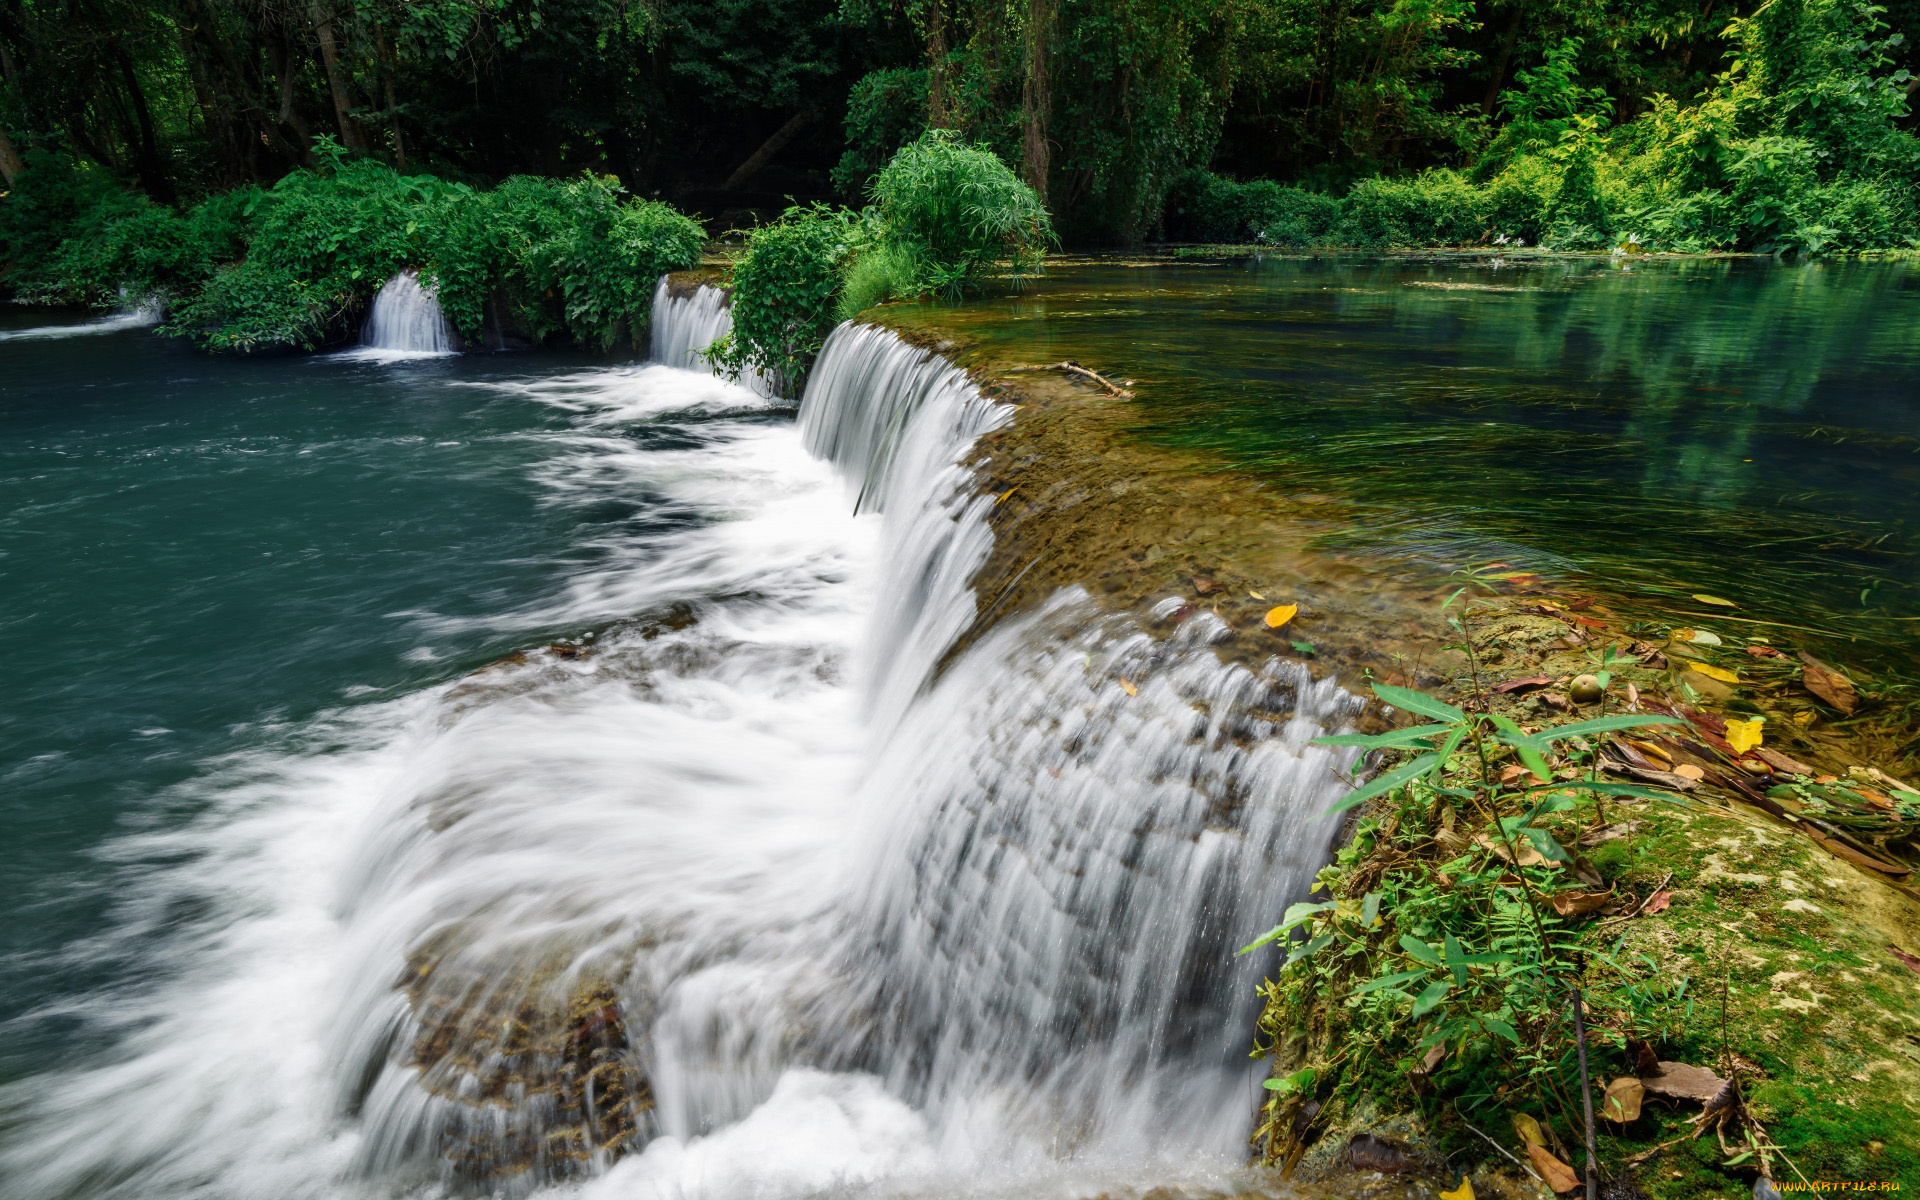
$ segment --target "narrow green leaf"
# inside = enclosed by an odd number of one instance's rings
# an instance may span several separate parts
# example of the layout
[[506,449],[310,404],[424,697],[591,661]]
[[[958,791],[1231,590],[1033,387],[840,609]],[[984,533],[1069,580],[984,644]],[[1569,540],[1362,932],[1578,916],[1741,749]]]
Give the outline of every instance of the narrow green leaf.
[[1423,990],[1413,1005],[1411,1016],[1417,1019],[1425,1015],[1441,1003],[1453,987],[1452,982],[1443,980],[1433,983]]
[[1417,960],[1433,966],[1443,966],[1444,962],[1430,945],[1409,934],[1402,937],[1399,944],[1408,954]]
[[1447,733],[1453,726],[1434,724],[1398,729],[1375,735],[1342,735],[1328,736],[1312,739],[1312,745],[1347,746],[1374,749],[1400,746]]
[[1622,715],[1597,718],[1542,730],[1535,738],[1545,742],[1561,741],[1571,737],[1618,731],[1649,726],[1684,724],[1679,718],[1653,715]]
[[1357,996],[1384,989],[1398,986],[1412,980],[1426,977],[1428,973],[1424,968],[1391,975],[1372,980],[1353,989],[1350,995]]
[[1272,942],[1283,934],[1286,930],[1285,925],[1277,925],[1251,943],[1241,948],[1237,953],[1246,954]]
[[1453,706],[1414,690],[1376,683],[1373,686],[1376,696],[1384,702],[1398,708],[1450,723],[1465,721],[1465,713]]
[[1440,766],[1445,761],[1437,755],[1429,754],[1378,776],[1366,784],[1348,794],[1325,810],[1326,814],[1341,812],[1400,786],[1407,782]]
[[1362,928],[1367,929],[1372,929],[1378,921],[1380,908],[1382,900],[1382,893],[1376,892],[1369,892],[1363,902],[1361,918]]
[[1572,781],[1562,786],[1585,792],[1685,803],[1684,799],[1673,792],[1660,790],[1641,785],[1579,781]]
[[1543,858],[1553,861],[1566,863],[1572,861],[1572,855],[1557,843],[1550,833],[1544,829],[1529,826],[1520,831],[1533,845]]
[[1333,934],[1323,934],[1295,948],[1288,958],[1288,965],[1304,960],[1324,948],[1334,940]]

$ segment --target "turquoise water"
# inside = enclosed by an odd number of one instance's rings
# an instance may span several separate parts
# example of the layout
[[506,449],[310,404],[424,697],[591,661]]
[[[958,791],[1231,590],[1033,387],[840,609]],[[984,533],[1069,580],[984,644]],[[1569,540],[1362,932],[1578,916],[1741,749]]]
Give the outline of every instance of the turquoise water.
[[[92,1027],[78,1024],[70,1003],[105,985],[165,969],[147,951],[196,914],[191,896],[169,901],[178,911],[126,911],[118,882],[144,865],[100,856],[113,834],[180,825],[196,802],[170,789],[221,756],[271,740],[329,706],[396,695],[451,677],[534,638],[571,631],[526,610],[605,550],[594,544],[649,521],[631,499],[555,503],[528,479],[565,447],[566,411],[475,384],[510,382],[527,362],[465,358],[385,365],[323,358],[215,359],[136,330],[67,338],[0,340],[0,651],[9,671],[0,699],[0,1072],[17,1076],[84,1047]],[[13,317],[0,333],[46,323]],[[543,374],[571,365],[545,359]]]
[[1063,264],[1022,294],[931,310],[933,321],[966,326],[986,354],[1034,363],[1072,358],[1108,375],[1137,380],[1139,434],[1261,478],[1281,494],[1331,494],[1353,502],[1354,528],[1341,542],[1452,566],[1503,559],[1638,595],[1684,613],[1696,591],[1736,599],[1750,616],[1820,631],[1859,657],[1909,661],[1920,648],[1920,270],[1904,263],[1779,264],[1768,260],[1500,260],[1492,257]]

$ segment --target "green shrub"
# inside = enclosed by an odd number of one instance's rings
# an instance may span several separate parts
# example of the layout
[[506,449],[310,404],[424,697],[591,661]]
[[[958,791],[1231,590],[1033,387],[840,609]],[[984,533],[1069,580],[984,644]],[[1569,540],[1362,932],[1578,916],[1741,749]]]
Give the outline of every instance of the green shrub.
[[240,352],[297,348],[312,351],[332,339],[347,314],[338,307],[341,297],[309,283],[287,270],[268,267],[249,261],[218,271],[199,292],[174,307],[162,332],[188,337],[204,349]]
[[915,294],[916,267],[913,258],[899,247],[880,240],[857,244],[849,263],[835,307],[835,315],[840,320],[850,320],[871,307],[891,299],[907,298]]
[[1399,179],[1379,177],[1359,181],[1346,197],[1340,237],[1349,244],[1374,247],[1459,245],[1477,241],[1488,226],[1488,198],[1457,171],[1435,170]]
[[819,206],[789,208],[779,221],[750,232],[745,254],[731,271],[733,332],[712,350],[713,361],[736,375],[749,368],[769,379],[782,394],[796,395],[811,364],[837,320],[835,303],[847,261],[856,239],[854,218],[850,212]]
[[916,290],[957,294],[995,268],[1006,267],[1017,273],[1036,270],[1047,246],[1055,240],[1049,215],[1033,191],[986,147],[963,144],[947,130],[933,130],[901,149],[875,179],[871,188],[882,236],[914,263]]
[[1164,226],[1166,234],[1174,240],[1219,243],[1264,242],[1277,245],[1302,246],[1325,244],[1339,224],[1342,206],[1336,197],[1263,180],[1240,183],[1201,170],[1184,174],[1170,190]]

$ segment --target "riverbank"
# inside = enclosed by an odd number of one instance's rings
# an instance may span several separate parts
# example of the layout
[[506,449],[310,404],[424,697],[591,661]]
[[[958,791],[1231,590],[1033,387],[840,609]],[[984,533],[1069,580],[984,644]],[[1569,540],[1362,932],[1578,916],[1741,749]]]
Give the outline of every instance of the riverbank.
[[[1135,393],[1149,387],[1094,361],[1070,367],[1010,360],[939,313],[887,307],[865,316],[966,367],[987,393],[1018,406],[1011,424],[985,439],[974,460],[981,494],[993,496],[994,549],[975,581],[983,626],[1038,605],[1059,587],[1076,585],[1163,637],[1201,612],[1220,620],[1209,640],[1223,662],[1292,659],[1366,696],[1368,677],[1492,711],[1541,732],[1594,714],[1568,697],[1574,677],[1609,667],[1611,712],[1680,715],[1680,728],[1591,739],[1552,767],[1667,793],[1669,801],[1623,797],[1580,805],[1540,822],[1575,859],[1532,862],[1539,896],[1581,896],[1567,915],[1552,911],[1559,962],[1591,997],[1589,1047],[1597,1087],[1650,1074],[1636,1054],[1703,1067],[1736,1084],[1744,1107],[1693,1141],[1704,1098],[1647,1099],[1631,1122],[1599,1122],[1602,1170],[1654,1196],[1688,1197],[1751,1181],[1763,1158],[1774,1177],[1905,1179],[1917,1168],[1902,1148],[1920,1142],[1914,1070],[1916,975],[1906,961],[1920,935],[1920,902],[1910,885],[1920,797],[1901,782],[1895,752],[1917,732],[1901,709],[1882,706],[1879,724],[1848,723],[1860,698],[1843,664],[1808,655],[1777,631],[1751,635],[1753,612],[1724,608],[1675,619],[1670,601],[1515,571],[1498,572],[1468,610],[1468,639],[1444,626],[1445,572],[1371,556],[1333,557],[1308,546],[1353,518],[1336,496],[1282,494],[1208,459],[1141,442]],[[1481,1192],[1526,1194],[1535,1184],[1504,1155],[1528,1158],[1512,1116],[1533,1117],[1554,1159],[1580,1169],[1581,1119],[1529,1090],[1504,1101],[1488,1093],[1486,1047],[1453,1050],[1431,1063],[1412,1047],[1410,1021],[1328,1003],[1367,979],[1346,963],[1324,978],[1290,967],[1271,994],[1261,1044],[1276,1055],[1276,1082],[1313,1069],[1317,1084],[1274,1093],[1258,1151],[1339,1191],[1384,1163],[1453,1184],[1442,1163],[1485,1158]],[[1410,895],[1460,874],[1462,853],[1497,865],[1491,894],[1502,890],[1497,850],[1472,845],[1471,826],[1447,806],[1377,801],[1353,824],[1322,882],[1343,913],[1377,891]],[[1761,718],[1760,748],[1728,743],[1727,722]],[[1471,643],[1484,673],[1475,681],[1464,652]],[[1266,614],[1293,608],[1277,629]]]

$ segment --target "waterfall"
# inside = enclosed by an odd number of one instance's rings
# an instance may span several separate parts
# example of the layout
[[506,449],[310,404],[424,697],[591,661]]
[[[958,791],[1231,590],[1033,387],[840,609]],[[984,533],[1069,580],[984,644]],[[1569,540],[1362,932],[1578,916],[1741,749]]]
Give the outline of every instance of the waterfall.
[[[689,297],[673,295],[669,276],[662,275],[656,286],[652,311],[650,355],[652,361],[677,368],[712,372],[713,365],[704,352],[708,346],[733,331],[728,293],[707,283],[697,286]],[[758,395],[773,397],[779,390],[757,372],[747,368],[735,382]]]
[[458,340],[433,293],[421,283],[416,270],[410,268],[397,273],[383,285],[376,297],[361,330],[362,350],[395,357],[451,354],[459,351]]
[[[523,611],[437,620],[436,628],[592,629],[594,636],[522,653],[444,685],[322,713],[286,739],[226,757],[180,799],[199,821],[124,850],[157,864],[126,902],[141,912],[210,911],[183,942],[188,963],[114,1017],[131,1030],[106,1063],[0,1089],[0,1173],[21,1197],[390,1196],[424,1181],[456,1194],[522,1196],[566,1184],[587,1200],[796,1200],[811,1195],[1080,1196],[1166,1184],[1234,1192],[1260,1087],[1246,1056],[1266,956],[1234,953],[1299,896],[1326,854],[1347,753],[1308,745],[1358,712],[1360,701],[1295,663],[1223,664],[1211,649],[1225,625],[1173,597],[1147,620],[1106,610],[1076,587],[955,644],[980,611],[971,582],[992,546],[991,503],[963,464],[977,439],[1011,417],[950,364],[877,328],[842,325],[827,342],[792,425],[769,403],[707,374],[655,364],[461,385],[552,407],[554,457],[535,479],[548,505],[644,504],[647,521],[583,524],[564,591]],[[656,357],[678,354],[721,325],[725,310],[699,292],[656,315]]]

